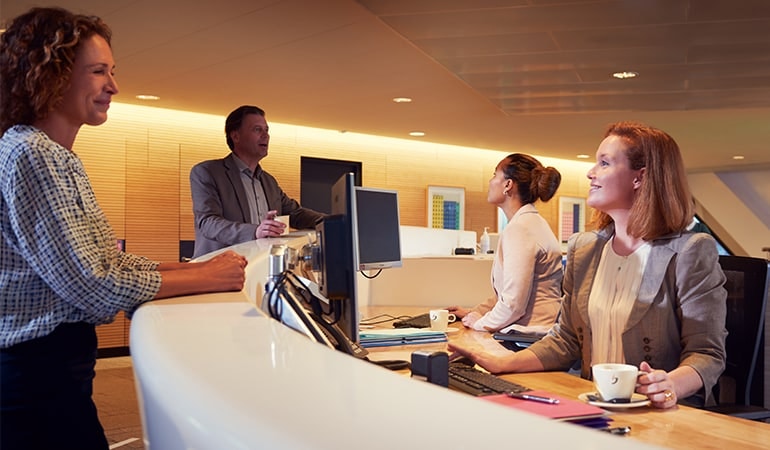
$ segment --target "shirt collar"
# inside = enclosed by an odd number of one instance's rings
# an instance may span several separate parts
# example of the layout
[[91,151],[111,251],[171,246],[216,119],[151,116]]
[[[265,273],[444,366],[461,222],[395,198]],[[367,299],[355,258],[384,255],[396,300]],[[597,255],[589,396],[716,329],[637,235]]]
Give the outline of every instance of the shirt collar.
[[239,172],[244,173],[244,172],[251,176],[256,177],[254,178],[259,178],[262,172],[261,165],[258,164],[253,174],[247,164],[238,157],[233,153],[232,155]]
[[516,217],[524,214],[531,213],[538,213],[537,209],[535,207],[532,203],[528,203],[519,208],[513,216],[511,220]]

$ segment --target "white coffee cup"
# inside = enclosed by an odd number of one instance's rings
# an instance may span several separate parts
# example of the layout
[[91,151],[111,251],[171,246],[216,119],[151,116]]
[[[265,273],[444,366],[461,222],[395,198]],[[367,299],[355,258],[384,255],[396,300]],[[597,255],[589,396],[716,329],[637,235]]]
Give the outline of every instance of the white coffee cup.
[[455,321],[456,317],[454,313],[449,313],[449,311],[445,309],[439,310],[430,310],[429,313],[431,328],[431,330],[436,331],[446,331],[448,326],[449,321]]
[[603,363],[592,366],[593,379],[596,390],[603,400],[608,402],[614,400],[630,400],[635,391],[638,374],[638,368],[632,365],[612,363]]
[[289,215],[281,215],[275,217],[275,220],[283,223],[287,226],[284,229],[282,234],[285,234],[289,232]]

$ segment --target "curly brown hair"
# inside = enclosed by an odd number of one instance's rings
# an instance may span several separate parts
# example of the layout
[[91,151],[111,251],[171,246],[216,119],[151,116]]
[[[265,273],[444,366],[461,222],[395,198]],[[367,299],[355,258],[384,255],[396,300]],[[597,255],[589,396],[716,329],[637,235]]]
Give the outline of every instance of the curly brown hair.
[[75,55],[81,43],[96,34],[102,37],[111,44],[111,29],[99,17],[75,14],[61,8],[32,8],[27,12],[15,18],[0,38],[0,135],[15,124],[31,124],[37,120],[45,118],[57,106],[70,82]]

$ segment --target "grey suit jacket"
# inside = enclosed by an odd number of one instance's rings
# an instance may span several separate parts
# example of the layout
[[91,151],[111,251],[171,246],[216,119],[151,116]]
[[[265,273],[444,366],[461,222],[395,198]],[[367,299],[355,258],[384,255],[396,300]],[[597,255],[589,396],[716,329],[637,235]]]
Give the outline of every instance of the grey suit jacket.
[[[234,156],[231,154],[222,159],[204,161],[194,166],[190,173],[190,180],[195,226],[195,257],[232,245],[256,239],[257,224],[250,223],[250,208],[240,175]],[[314,228],[317,221],[323,218],[323,214],[307,208],[302,208],[299,203],[285,194],[273,176],[257,167],[257,176],[262,185],[269,209],[278,211],[278,215],[290,215],[290,226],[297,229]]]
[[[645,360],[655,369],[670,371],[682,365],[690,366],[697,371],[703,381],[704,390],[684,401],[696,405],[710,405],[714,403],[712,389],[725,366],[726,353],[725,348],[726,291],[723,286],[725,277],[719,265],[715,241],[708,234],[684,232],[654,240],[636,303],[631,312],[622,336],[626,362],[637,366]],[[530,348],[548,370],[567,369],[578,359],[582,361],[581,376],[590,380],[591,348],[592,336],[588,313],[588,303],[591,289],[603,248],[614,232],[611,227],[600,231],[581,233],[572,237],[568,245],[567,265],[563,285],[564,296],[559,321],[548,336]]]

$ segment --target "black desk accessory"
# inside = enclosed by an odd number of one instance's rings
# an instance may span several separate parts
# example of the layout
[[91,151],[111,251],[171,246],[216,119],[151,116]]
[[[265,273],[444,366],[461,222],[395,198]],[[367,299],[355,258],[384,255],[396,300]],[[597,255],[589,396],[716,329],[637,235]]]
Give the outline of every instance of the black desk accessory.
[[449,385],[448,374],[448,355],[446,352],[416,351],[411,354],[411,365],[412,377],[423,379],[431,383],[446,387]]

